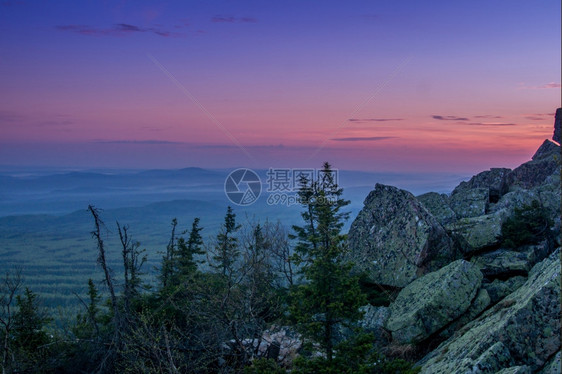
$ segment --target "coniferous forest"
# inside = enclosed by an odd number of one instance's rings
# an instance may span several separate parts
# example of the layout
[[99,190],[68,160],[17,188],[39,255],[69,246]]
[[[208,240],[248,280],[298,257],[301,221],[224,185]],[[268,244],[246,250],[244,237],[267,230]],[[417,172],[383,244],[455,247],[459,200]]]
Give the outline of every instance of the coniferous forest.
[[[220,231],[211,242],[204,242],[199,218],[194,219],[189,230],[179,231],[177,219],[172,220],[169,241],[159,266],[156,280],[149,280],[145,252],[133,236],[134,229],[118,222],[112,228],[119,237],[122,269],[112,269],[109,265],[108,253],[117,253],[113,247],[110,251],[104,239],[109,226],[103,219],[103,212],[92,205],[88,207],[92,220],[92,250],[96,250],[100,279],[89,279],[86,299],[77,295],[82,309],[67,326],[57,326],[42,306],[40,298],[25,285],[25,276],[19,268],[5,274],[0,287],[0,315],[2,350],[2,373],[284,373],[413,373],[419,371],[398,354],[386,355],[375,350],[372,336],[361,328],[362,307],[368,303],[368,295],[362,286],[359,274],[351,274],[352,263],[345,260],[347,240],[342,228],[349,215],[344,209],[350,202],[342,198],[342,189],[330,178],[317,182],[302,177],[298,194],[302,205],[302,221],[290,228],[267,220],[246,226],[239,225],[234,208],[228,207]],[[331,167],[327,162],[322,169],[329,176]]]

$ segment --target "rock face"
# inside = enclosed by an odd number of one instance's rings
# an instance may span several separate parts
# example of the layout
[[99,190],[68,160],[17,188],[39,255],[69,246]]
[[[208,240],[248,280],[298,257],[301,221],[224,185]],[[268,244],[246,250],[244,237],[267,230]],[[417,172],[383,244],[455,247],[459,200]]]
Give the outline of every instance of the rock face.
[[464,218],[477,217],[486,214],[490,199],[489,190],[488,188],[477,187],[479,188],[461,189],[453,193],[450,199],[450,204],[451,208],[455,213],[457,218]]
[[561,141],[561,130],[562,112],[562,108],[558,108],[556,111],[554,129],[553,140],[559,143],[560,145]]
[[515,367],[506,368],[499,371],[495,374],[530,374],[532,373],[531,369],[527,366],[513,366]]
[[442,225],[446,225],[455,222],[457,218],[455,212],[451,208],[448,202],[449,199],[447,195],[433,192],[431,192],[418,196],[417,198],[422,204]]
[[[357,270],[366,272],[369,281],[402,289],[388,308],[365,307],[365,318],[359,324],[375,334],[377,348],[388,352],[408,346],[410,355],[426,355],[418,363],[424,373],[560,373],[560,293],[561,191],[561,162],[560,145],[546,139],[529,161],[512,170],[504,168],[493,169],[477,174],[468,181],[460,183],[450,195],[427,193],[414,198],[409,192],[378,184],[365,201],[365,206],[349,230],[350,258],[356,265]],[[539,202],[552,224],[537,244],[502,248],[502,224],[516,213],[516,209]],[[554,140],[560,143],[560,122],[562,110],[558,109]]]
[[513,213],[515,208],[520,208],[526,205],[531,205],[533,201],[537,200],[540,201],[540,197],[538,191],[532,190],[517,189],[513,191],[508,193],[501,197],[499,201],[490,208],[490,213],[494,213],[504,210],[507,216]]
[[540,374],[560,374],[561,372],[561,352],[559,351],[545,366],[540,372]]
[[481,288],[470,306],[464,314],[452,323],[444,330],[439,334],[440,337],[447,338],[453,335],[461,327],[470,322],[483,312],[486,308],[490,305],[491,301],[490,297],[486,289]]
[[493,168],[488,171],[482,172],[474,176],[467,182],[462,182],[453,190],[452,195],[459,193],[460,191],[478,188],[484,188],[488,190],[490,199],[492,202],[497,201],[497,199],[508,191],[507,177],[511,170],[507,168]]
[[390,307],[390,316],[386,324],[386,328],[391,331],[393,340],[401,344],[420,342],[433,334],[467,311],[476,295],[481,283],[482,275],[476,266],[464,260],[458,260],[437,271],[426,275],[416,280],[404,288]]
[[377,347],[388,345],[390,342],[390,336],[384,326],[389,316],[389,307],[375,307],[371,305],[368,305],[361,308],[361,310],[364,314],[363,319],[359,321],[359,325],[367,332],[373,334],[374,338],[374,345]]
[[490,278],[496,278],[500,277],[504,278],[519,275],[527,275],[529,270],[539,261],[543,260],[548,254],[549,250],[549,246],[546,241],[536,245],[525,246],[517,251],[504,249],[500,249],[473,257],[471,261],[480,268],[481,272],[486,276]]
[[396,287],[404,287],[417,278],[424,274],[438,269],[453,260],[456,254],[451,240],[442,226],[423,206],[411,193],[394,187],[377,184],[374,190],[369,194],[364,203],[364,207],[353,222],[349,231],[350,260],[355,263],[355,270],[367,273],[369,282]]
[[487,291],[490,298],[490,303],[495,304],[502,299],[523,285],[526,281],[526,277],[522,276],[515,276],[504,281],[496,279],[490,283],[484,283],[482,287]]
[[502,301],[463,328],[420,361],[422,372],[433,373],[450,373],[487,372],[494,373],[502,369],[517,366],[528,366],[533,371],[541,369],[560,348],[560,248],[548,258],[533,267],[525,284],[508,296]]
[[552,155],[556,153],[560,153],[560,146],[547,139],[546,139],[532,157],[532,160],[537,160],[552,156]]
[[[560,163],[560,148],[558,145],[553,152],[548,153],[543,149],[537,156],[537,158],[521,165],[512,171],[507,177],[507,183],[509,184],[510,188],[517,187],[528,189],[539,186],[544,183],[549,176],[558,171],[559,173]],[[548,148],[553,149],[549,145]]]
[[455,239],[463,253],[467,254],[496,246],[500,243],[501,228],[504,218],[504,212],[500,211],[493,214],[483,215],[478,217],[466,218],[460,220],[453,224],[446,226],[447,229]]

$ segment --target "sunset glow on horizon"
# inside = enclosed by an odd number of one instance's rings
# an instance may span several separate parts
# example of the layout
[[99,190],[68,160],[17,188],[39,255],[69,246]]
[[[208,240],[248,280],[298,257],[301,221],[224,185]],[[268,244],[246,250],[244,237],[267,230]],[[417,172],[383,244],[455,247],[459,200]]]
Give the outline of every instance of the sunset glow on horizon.
[[560,1],[548,0],[538,4],[524,1],[431,2],[431,6],[412,1],[305,2],[199,1],[157,3],[147,2],[36,2],[0,1],[0,165],[93,168],[175,168],[193,166],[213,168],[244,166],[256,168],[318,166],[326,159],[338,168],[378,171],[438,171],[471,173],[494,167],[514,167],[529,159],[544,139],[552,138],[554,113],[561,100]]

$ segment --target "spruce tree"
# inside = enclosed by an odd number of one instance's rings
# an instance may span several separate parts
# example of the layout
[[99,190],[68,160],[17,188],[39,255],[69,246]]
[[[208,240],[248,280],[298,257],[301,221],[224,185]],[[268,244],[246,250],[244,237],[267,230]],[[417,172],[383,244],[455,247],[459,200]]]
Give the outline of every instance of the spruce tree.
[[200,218],[195,218],[192,223],[192,227],[187,241],[182,237],[179,238],[177,242],[177,252],[176,250],[177,259],[174,259],[173,274],[174,282],[176,285],[184,282],[194,275],[197,270],[198,263],[194,257],[205,253],[202,248],[203,242],[200,232],[204,229],[199,226]]
[[350,276],[351,264],[345,262],[343,256],[346,250],[346,235],[340,233],[349,213],[341,211],[350,202],[342,198],[343,189],[338,186],[330,165],[325,163],[318,179],[314,181],[302,177],[300,183],[299,197],[304,209],[302,215],[304,226],[293,226],[295,233],[293,238],[298,240],[294,257],[296,263],[301,266],[299,271],[305,280],[290,291],[290,314],[297,324],[297,328],[306,338],[318,344],[325,358],[327,371],[333,366],[337,329],[339,325],[351,324],[361,318],[359,307],[367,303],[365,295],[361,293],[358,277]]
[[213,266],[222,276],[230,279],[232,277],[234,269],[234,265],[240,254],[238,247],[238,239],[234,236],[236,232],[240,227],[240,226],[236,224],[236,215],[231,207],[229,205],[225,217],[224,224],[221,231],[217,236],[217,241],[213,258],[215,262]]

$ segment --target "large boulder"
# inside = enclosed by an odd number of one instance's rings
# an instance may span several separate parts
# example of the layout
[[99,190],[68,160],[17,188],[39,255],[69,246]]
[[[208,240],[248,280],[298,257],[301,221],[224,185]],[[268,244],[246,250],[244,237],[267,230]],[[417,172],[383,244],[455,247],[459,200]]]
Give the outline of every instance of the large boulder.
[[532,374],[530,367],[523,365],[525,366],[516,366],[508,368],[503,369],[495,373],[498,374]]
[[457,218],[455,213],[449,205],[448,200],[449,199],[447,195],[434,192],[429,192],[416,197],[422,204],[442,225],[446,225],[455,222]]
[[529,190],[521,189],[517,189],[510,192],[501,197],[497,203],[490,206],[490,213],[494,213],[504,211],[506,216],[513,214],[515,208],[520,208],[526,205],[531,205],[533,201],[540,201],[540,197],[539,192],[535,189]]
[[[518,187],[528,189],[544,184],[548,177],[557,172],[559,172],[560,166],[560,147],[543,146],[539,148],[538,154],[536,158],[517,167],[507,175],[507,183],[511,189]],[[545,148],[551,149],[549,153]]]
[[476,266],[464,260],[458,260],[437,271],[428,274],[416,280],[404,288],[398,295],[396,299],[390,306],[390,315],[385,327],[392,332],[392,340],[400,344],[415,343],[422,341],[449,324],[467,311],[476,295],[482,280],[482,275]]
[[486,214],[489,202],[489,189],[485,188],[475,188],[471,189],[462,189],[453,194],[450,199],[450,204],[451,208],[455,213],[457,218],[467,218],[480,216]]
[[527,278],[523,276],[516,276],[503,280],[499,279],[495,279],[491,282],[482,284],[482,288],[486,290],[490,298],[490,303],[495,304],[516,290],[520,287],[525,283]]
[[549,157],[552,157],[553,154],[560,153],[560,146],[551,141],[547,139],[546,139],[532,157],[532,160],[538,160]]
[[389,316],[389,308],[384,306],[378,307],[369,305],[359,308],[364,313],[363,317],[359,322],[359,326],[363,328],[367,332],[373,334],[374,340],[373,342],[376,347],[382,347],[388,345],[390,342],[390,335],[384,327],[385,324]]
[[560,145],[561,141],[561,130],[562,112],[562,108],[557,108],[555,116],[554,132],[553,136],[553,140],[559,143]]
[[444,338],[448,338],[451,336],[463,326],[473,320],[479,315],[490,305],[491,301],[490,297],[486,289],[482,288],[478,292],[476,296],[470,306],[465,313],[464,313],[457,319],[443,330],[439,335],[440,337]]
[[540,374],[560,374],[561,372],[561,352],[559,351],[543,368],[540,372]]
[[494,373],[505,368],[527,365],[534,372],[543,367],[547,362],[560,348],[560,249],[548,258],[533,267],[525,284],[472,322],[466,325],[452,337],[446,341],[420,361],[423,373]]
[[364,207],[353,222],[349,231],[350,260],[355,263],[355,270],[366,274],[368,282],[396,287],[404,287],[422,275],[440,268],[455,259],[456,255],[452,241],[442,226],[423,206],[411,193],[391,186],[377,184],[375,188],[367,197],[364,203]]
[[537,245],[529,245],[518,249],[517,251],[504,249],[500,249],[480,255],[475,256],[470,260],[479,267],[484,276],[491,278],[504,278],[519,275],[527,275],[530,269],[538,262],[544,259],[549,253],[549,246],[547,240]]
[[479,188],[483,188],[488,190],[488,195],[491,202],[495,202],[500,197],[508,191],[507,176],[511,171],[511,169],[505,168],[493,168],[489,170],[482,172],[474,176],[467,182],[462,182],[453,190],[452,195],[454,195],[464,190]]
[[446,226],[447,229],[458,244],[463,253],[467,254],[478,251],[495,247],[500,244],[501,236],[501,227],[506,215],[504,211],[499,211],[492,214],[483,215],[478,217],[465,218],[461,219],[454,223]]

